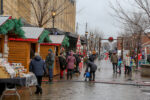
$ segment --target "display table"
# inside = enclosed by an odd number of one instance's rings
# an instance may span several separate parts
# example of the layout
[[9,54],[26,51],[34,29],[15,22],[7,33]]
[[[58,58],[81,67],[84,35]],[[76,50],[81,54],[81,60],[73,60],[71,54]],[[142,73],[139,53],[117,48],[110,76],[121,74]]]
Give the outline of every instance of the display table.
[[[5,79],[0,79],[0,83],[6,84],[5,85],[5,90],[2,95],[0,100],[4,99],[3,98],[3,96],[11,95],[15,95],[19,97],[17,98],[20,100],[20,96],[18,92],[17,91],[16,85],[17,86],[24,86],[29,89],[30,94],[32,95],[32,90],[31,92],[30,86],[34,86],[37,85],[37,80],[34,74],[33,73],[29,73],[31,74],[28,74],[24,77],[9,78]],[[13,88],[9,88],[8,85],[9,84],[14,85],[14,87]],[[14,91],[14,93],[6,93],[9,91]]]
[[26,78],[25,77],[19,78],[21,77],[17,77],[15,78],[10,78],[4,79],[0,79],[0,83],[11,84],[13,84],[21,86],[26,86]]

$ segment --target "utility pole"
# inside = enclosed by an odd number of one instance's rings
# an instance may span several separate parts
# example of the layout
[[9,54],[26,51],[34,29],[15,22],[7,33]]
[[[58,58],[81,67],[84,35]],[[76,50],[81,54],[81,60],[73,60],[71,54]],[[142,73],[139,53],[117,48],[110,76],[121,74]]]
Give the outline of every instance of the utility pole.
[[78,23],[77,21],[76,30],[76,34],[78,34]]
[[100,56],[101,46],[101,37],[99,37],[99,54]]
[[121,40],[122,42],[120,43],[122,43],[121,47],[122,45],[121,50],[121,57],[123,61],[123,50],[124,46],[123,41],[124,43],[123,39],[124,40],[122,36]]
[[88,54],[88,30],[87,32],[88,23],[86,21],[86,28],[85,32],[86,40],[87,52]]

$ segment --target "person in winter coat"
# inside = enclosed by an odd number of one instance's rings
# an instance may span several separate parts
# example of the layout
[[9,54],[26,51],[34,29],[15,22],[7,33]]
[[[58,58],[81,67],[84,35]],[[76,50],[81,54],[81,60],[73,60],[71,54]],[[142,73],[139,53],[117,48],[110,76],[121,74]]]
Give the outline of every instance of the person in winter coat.
[[48,55],[46,56],[46,60],[45,60],[47,68],[48,68],[49,72],[49,81],[51,82],[53,79],[53,72],[54,64],[55,56],[52,50],[53,49],[49,49],[48,51]]
[[[90,77],[89,80],[91,81],[95,81],[95,73],[97,69],[97,65],[95,64],[93,64],[95,63],[88,60],[87,63],[87,65],[86,72],[90,72]],[[90,71],[89,70],[90,68]]]
[[60,56],[57,58],[59,58],[60,70],[60,79],[64,78],[63,77],[63,74],[65,69],[66,61],[65,56],[64,58],[63,53],[60,53]]
[[79,53],[74,55],[76,59],[76,66],[75,71],[76,73],[80,73],[79,68],[79,64],[81,61],[81,59]]
[[94,62],[95,58],[95,55],[93,54],[89,56],[89,60],[92,62]]
[[45,63],[41,58],[41,57],[37,55],[38,56],[36,56],[31,60],[29,69],[31,73],[32,71],[35,75],[37,79],[38,85],[36,86],[36,90],[35,94],[40,94],[38,93],[42,94],[41,81],[42,83],[42,76],[44,75],[44,71],[46,74],[46,67]]
[[127,53],[124,61],[125,65],[125,74],[129,74],[130,72],[130,70],[131,58]]
[[148,55],[147,58],[147,62],[150,63],[150,55]]
[[113,65],[113,73],[117,72],[118,59],[118,55],[117,57],[116,53],[115,51],[111,57],[111,61]]
[[70,56],[69,55],[66,61],[67,63],[67,81],[69,78],[69,76],[71,80],[72,78],[72,74],[74,69],[74,65],[76,61],[75,57],[73,55],[73,51],[72,53],[71,51]]
[[121,67],[122,61],[121,56],[118,61],[119,74],[121,74]]

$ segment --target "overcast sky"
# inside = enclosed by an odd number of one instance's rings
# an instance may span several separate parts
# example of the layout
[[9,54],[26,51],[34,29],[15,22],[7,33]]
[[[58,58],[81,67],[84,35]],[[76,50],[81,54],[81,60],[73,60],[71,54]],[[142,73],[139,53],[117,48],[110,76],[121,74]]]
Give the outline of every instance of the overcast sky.
[[79,26],[78,33],[80,34],[84,34],[85,32],[85,26],[87,21],[88,23],[88,30],[97,28],[105,33],[105,38],[112,36],[117,37],[117,33],[119,32],[118,24],[116,20],[111,16],[110,12],[112,12],[112,10],[109,6],[109,1],[113,2],[116,0],[77,0],[77,15],[76,22],[80,23],[79,24]]

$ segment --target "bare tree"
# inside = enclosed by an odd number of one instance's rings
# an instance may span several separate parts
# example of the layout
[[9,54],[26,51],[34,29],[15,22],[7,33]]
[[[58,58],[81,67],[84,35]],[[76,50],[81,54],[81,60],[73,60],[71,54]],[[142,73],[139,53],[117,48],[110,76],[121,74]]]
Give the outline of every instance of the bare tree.
[[[20,15],[19,16],[25,17],[26,21],[28,18],[30,21],[31,17],[30,19],[31,16],[27,14],[31,14],[33,15],[35,20],[34,24],[36,24],[36,26],[42,27],[51,21],[52,21],[51,18],[52,20],[52,16],[51,14],[53,10],[55,13],[55,17],[62,16],[60,15],[66,14],[70,14],[73,12],[66,11],[67,8],[71,6],[69,5],[71,4],[67,3],[67,0],[61,0],[61,3],[58,4],[57,2],[59,1],[55,0],[19,0],[19,5],[21,10],[22,9],[25,15],[22,15],[22,13],[16,12]],[[31,13],[28,13],[29,12]]]
[[[149,7],[147,6],[150,6],[148,2],[150,1],[146,0],[135,0],[135,1],[139,7],[141,7],[140,9],[135,12],[134,10],[132,11],[133,10],[127,11],[129,10],[124,9],[120,2],[117,0],[116,1],[116,5],[111,4],[111,8],[112,8],[115,14],[114,15],[117,19],[117,20],[121,22],[124,27],[124,31],[131,34],[133,34],[137,37],[132,41],[136,41],[135,45],[137,49],[137,56],[140,51],[141,45],[141,38],[142,34],[146,34],[145,31],[149,29],[150,29],[150,24],[149,17],[150,19],[149,13],[150,15],[149,11]],[[131,38],[123,38],[126,39],[127,41],[131,41]],[[137,65],[138,63],[138,56],[137,58]],[[129,0],[128,3],[130,3]],[[141,9],[142,7],[143,11]],[[130,34],[129,37],[131,36]],[[131,47],[133,46],[128,46]]]

